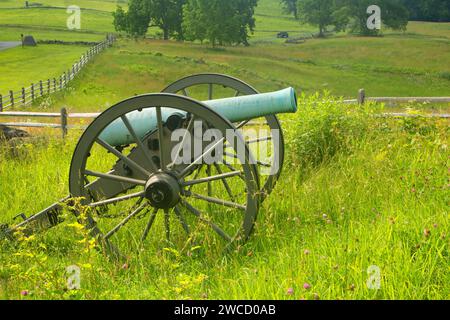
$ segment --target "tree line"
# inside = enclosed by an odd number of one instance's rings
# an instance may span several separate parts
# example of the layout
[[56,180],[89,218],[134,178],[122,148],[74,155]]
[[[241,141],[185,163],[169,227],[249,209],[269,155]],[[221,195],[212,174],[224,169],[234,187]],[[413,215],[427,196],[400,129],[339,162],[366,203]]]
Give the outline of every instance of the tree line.
[[172,38],[193,41],[198,40],[202,42],[207,40],[213,45],[241,44],[248,45],[249,34],[254,30],[255,25],[254,12],[258,0],[134,0],[129,0],[128,11],[119,6],[113,14],[114,18],[114,25],[117,31],[123,31],[132,36],[142,36],[146,34],[149,27],[157,26],[161,29],[165,40]]
[[372,5],[376,5],[380,7],[381,11],[382,22],[385,26],[393,29],[402,30],[406,29],[408,20],[433,21],[441,22],[446,21],[450,21],[450,0],[280,0],[285,13],[292,14],[296,19],[319,27],[319,35],[323,36],[327,27],[333,26],[335,31],[339,31],[347,29],[352,32],[362,34],[377,34],[379,30],[371,30],[367,28],[367,8]]
[[[248,45],[248,40],[255,27],[255,20],[254,15],[258,0],[129,0],[127,12],[119,5],[114,13],[114,24],[117,31],[123,31],[132,36],[137,37],[145,35],[149,27],[159,27],[162,31],[164,39],[174,38],[179,40],[198,41],[202,42],[209,41],[213,46],[218,45],[241,44]],[[323,36],[330,27],[335,31],[346,31],[366,35],[375,35],[379,33],[379,29],[371,29],[367,27],[368,14],[366,9],[372,5],[380,6],[382,22],[385,27],[400,30],[405,30],[409,20],[450,21],[450,0],[279,0],[286,13],[292,14],[298,20],[318,27],[319,36]]]
[[421,21],[446,22],[450,22],[450,0],[402,0],[403,3],[408,10],[410,15],[410,20]]

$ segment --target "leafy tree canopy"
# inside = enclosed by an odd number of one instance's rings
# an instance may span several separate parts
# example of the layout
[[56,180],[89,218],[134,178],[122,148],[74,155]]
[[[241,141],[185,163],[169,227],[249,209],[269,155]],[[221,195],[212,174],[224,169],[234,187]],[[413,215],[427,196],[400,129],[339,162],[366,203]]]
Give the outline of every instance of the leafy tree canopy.
[[174,36],[179,39],[183,39],[182,26],[182,18],[183,6],[187,0],[129,0],[128,12],[126,12],[119,6],[113,14],[114,18],[114,25],[117,31],[124,31],[133,36],[144,36],[150,26],[155,26],[160,27],[163,31],[164,39],[168,40],[170,36]]
[[183,28],[186,39],[191,41],[198,40],[203,41],[208,40],[213,46],[217,45],[234,44],[243,44],[248,45],[249,32],[253,32],[255,25],[254,12],[258,0],[188,0],[184,8]]

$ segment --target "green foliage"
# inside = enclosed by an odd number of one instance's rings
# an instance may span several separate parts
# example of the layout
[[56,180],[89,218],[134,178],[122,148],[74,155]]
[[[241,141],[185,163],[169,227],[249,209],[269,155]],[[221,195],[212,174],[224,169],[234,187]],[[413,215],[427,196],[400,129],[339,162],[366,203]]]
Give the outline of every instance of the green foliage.
[[297,4],[298,0],[280,0],[281,3],[283,8],[284,12],[288,14],[292,14],[296,20],[297,18],[298,20],[298,11]]
[[[326,27],[333,25],[339,29],[343,23],[342,18],[343,16],[341,11],[338,6],[338,1],[334,0],[298,0],[298,14],[301,20],[302,21],[319,27],[319,36],[322,37],[325,35]],[[344,19],[344,24],[346,22]]]
[[332,102],[333,98],[327,94],[320,96],[317,92],[315,95],[309,96],[303,95],[299,100],[299,108],[300,112],[295,115],[295,118],[288,122],[286,139],[289,146],[290,163],[295,167],[299,168],[300,172],[304,169],[309,169],[317,166],[325,162],[331,161],[336,154],[349,152],[352,146],[365,135],[369,127],[373,113],[377,110],[377,106],[373,105],[366,107],[366,109],[358,110],[359,106],[346,105]]
[[369,16],[367,13],[367,8],[372,5],[376,5],[380,7],[382,24],[386,27],[396,30],[405,30],[408,23],[408,12],[400,0],[378,0],[374,1],[370,0],[342,0],[350,13],[350,18],[352,19],[350,27],[351,31],[357,33],[365,35],[375,35],[379,34],[379,30],[369,30],[367,27],[367,20]]
[[152,24],[156,25],[162,29],[164,38],[166,41],[172,35],[179,39],[183,39],[182,23],[183,17],[183,6],[186,2],[186,0],[147,0],[147,9],[149,13],[151,20]]
[[254,11],[257,4],[257,0],[231,0],[227,1],[215,0],[189,0],[184,8],[184,16],[183,27],[187,40],[198,40],[202,41],[207,40],[214,46],[228,44],[243,44],[248,45],[249,32],[253,32],[255,26]]
[[448,0],[402,0],[402,3],[408,8],[410,15],[411,20],[427,21],[444,22],[450,22],[450,5]]
[[163,35],[165,40],[168,40],[170,36],[174,36],[179,39],[183,39],[183,34],[181,26],[182,20],[182,8],[186,1],[187,0],[130,0],[128,7],[128,11],[126,12],[119,6],[113,14],[114,16],[114,24],[117,31],[124,31],[133,36],[142,36],[146,34],[150,24],[158,27],[163,30]]
[[319,27],[319,36],[323,36],[327,26],[334,26],[336,31],[345,30],[348,26],[352,32],[367,35],[375,35],[379,33],[379,30],[369,30],[367,27],[367,21],[369,17],[367,13],[367,8],[372,5],[378,5],[381,9],[381,18],[384,25],[395,30],[405,30],[408,22],[408,11],[399,0],[380,0],[376,1],[364,0],[363,1],[357,0],[298,0],[298,13],[302,21],[306,22]]

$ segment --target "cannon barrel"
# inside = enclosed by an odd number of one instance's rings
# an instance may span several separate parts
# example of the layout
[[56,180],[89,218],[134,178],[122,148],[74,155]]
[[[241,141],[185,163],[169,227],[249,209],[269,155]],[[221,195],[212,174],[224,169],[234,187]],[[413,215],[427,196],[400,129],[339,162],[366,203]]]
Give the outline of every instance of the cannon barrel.
[[[205,101],[203,103],[227,119],[231,122],[237,122],[254,119],[268,115],[283,113],[295,113],[297,109],[297,98],[294,89],[292,87],[274,92]],[[147,134],[157,128],[157,120],[155,108],[144,109],[142,112],[135,111],[126,115],[138,136],[142,138]],[[105,128],[100,137],[103,140],[113,146],[127,145],[135,141],[121,119],[117,119]],[[162,118],[164,122],[175,114],[186,116],[181,112],[164,106],[161,110]]]

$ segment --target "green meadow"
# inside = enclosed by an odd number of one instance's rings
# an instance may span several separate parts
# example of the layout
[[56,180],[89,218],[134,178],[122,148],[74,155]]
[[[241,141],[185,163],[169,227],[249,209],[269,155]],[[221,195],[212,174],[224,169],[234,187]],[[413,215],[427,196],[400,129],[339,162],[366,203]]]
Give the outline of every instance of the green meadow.
[[[215,48],[197,43],[164,41],[155,38],[160,30],[150,29],[147,39],[134,40],[120,37],[114,45],[95,57],[65,90],[39,99],[33,105],[16,110],[57,111],[64,105],[71,112],[99,112],[132,95],[159,91],[172,82],[190,74],[205,72],[225,73],[241,79],[263,92],[294,86],[299,96],[298,113],[280,116],[286,141],[286,160],[278,185],[262,205],[253,235],[246,244],[229,251],[220,250],[220,238],[207,228],[199,229],[212,238],[200,245],[165,241],[163,216],[157,217],[154,230],[139,253],[134,252],[126,264],[112,262],[96,249],[71,215],[65,212],[66,222],[50,231],[12,243],[0,242],[0,299],[350,299],[450,299],[449,138],[448,119],[379,117],[393,108],[382,105],[351,106],[341,103],[340,98],[355,98],[359,88],[365,88],[368,96],[450,96],[450,23],[410,22],[406,32],[383,31],[383,37],[369,38],[339,33],[324,39],[310,39],[298,44],[288,44],[275,37],[278,31],[288,31],[292,37],[310,37],[316,30],[282,13],[277,0],[260,0],[256,15],[257,26],[249,46]],[[0,222],[10,222],[18,213],[33,214],[67,195],[70,160],[82,131],[72,129],[63,141],[57,129],[33,130],[30,138],[0,142]],[[65,27],[67,1],[40,0],[41,7],[23,9],[23,1],[8,0],[0,2],[0,41],[14,41],[20,33],[32,34],[39,40],[100,41],[109,32],[114,32],[111,13],[118,1],[70,1],[82,8],[82,30],[69,32]],[[0,93],[17,90],[37,80],[55,77],[69,68],[89,48],[83,45],[39,45],[34,48],[16,48],[0,51]],[[67,266],[81,267],[81,290],[67,290]],[[448,112],[448,105],[405,105],[395,109],[413,113],[436,111]],[[120,240],[125,247],[134,243],[132,231]],[[379,270],[379,286],[375,285],[372,270]],[[101,167],[103,159],[92,163]]]
[[[410,22],[407,32],[401,33],[386,30],[383,37],[369,38],[351,36],[341,33],[328,39],[312,39],[300,44],[287,44],[281,39],[276,39],[276,32],[289,30],[291,37],[308,36],[317,31],[310,26],[301,24],[291,17],[282,14],[277,1],[261,0],[257,8],[256,16],[257,26],[249,47],[232,47],[213,49],[206,45],[148,40],[133,41],[120,39],[114,48],[98,59],[120,66],[120,70],[127,82],[135,86],[124,86],[122,82],[103,89],[114,93],[113,97],[94,98],[92,102],[83,96],[80,102],[60,101],[74,108],[103,108],[103,103],[112,103],[131,94],[152,91],[159,91],[170,81],[190,73],[211,71],[226,73],[246,80],[261,89],[275,89],[289,84],[306,93],[325,90],[337,96],[355,97],[357,90],[364,87],[371,96],[432,96],[448,95],[450,68],[450,24]],[[3,3],[4,8],[0,7],[0,40],[10,41],[19,39],[21,33],[27,34],[31,33],[39,40],[101,41],[106,32],[114,32],[111,12],[117,4],[113,1],[80,1],[76,3],[82,8],[81,30],[69,31],[65,26],[68,15],[64,9],[67,1],[53,1],[47,0],[42,2],[42,7],[23,8],[22,0]],[[0,92],[15,91],[32,81],[28,70],[33,69],[45,79],[55,76],[54,68],[62,71],[68,69],[75,61],[72,56],[86,48],[75,46],[60,49],[40,44],[40,48],[0,52],[2,64],[2,74],[11,75],[1,77],[5,84],[0,83]],[[87,78],[100,77],[93,81],[84,82],[88,85],[101,85],[119,80],[112,75],[119,70],[101,62],[99,67],[85,69]],[[46,63],[37,63],[54,55],[58,62],[53,69]],[[72,49],[65,61],[61,61],[61,54]],[[154,37],[158,31],[150,29],[148,37]],[[95,90],[85,91],[88,96],[94,96]],[[19,68],[12,60],[17,61],[24,60]],[[153,76],[156,69],[160,77]],[[194,60],[203,60],[200,65]]]

